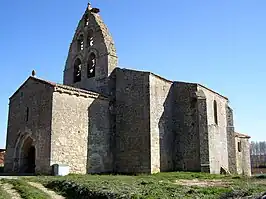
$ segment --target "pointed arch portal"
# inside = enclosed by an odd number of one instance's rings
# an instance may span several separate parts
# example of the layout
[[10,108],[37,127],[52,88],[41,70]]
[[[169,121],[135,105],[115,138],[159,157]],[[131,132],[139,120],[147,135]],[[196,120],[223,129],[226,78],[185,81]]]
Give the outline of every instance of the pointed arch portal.
[[35,164],[36,150],[32,139],[31,136],[23,135],[22,135],[18,138],[15,150],[14,158],[15,158],[13,170],[14,172],[25,173],[35,173]]

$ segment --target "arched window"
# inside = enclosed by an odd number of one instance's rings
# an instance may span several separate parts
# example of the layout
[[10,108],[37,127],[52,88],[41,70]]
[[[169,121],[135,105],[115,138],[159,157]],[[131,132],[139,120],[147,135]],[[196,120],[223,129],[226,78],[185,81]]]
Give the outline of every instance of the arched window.
[[79,58],[75,60],[74,65],[74,83],[81,81],[81,61]]
[[89,30],[88,33],[87,42],[87,46],[91,47],[92,45],[93,47],[94,38],[93,34],[93,30]]
[[215,124],[219,125],[218,124],[218,115],[217,104],[216,100],[214,100],[213,105],[214,116],[214,120]]
[[78,43],[78,51],[80,51],[84,49],[84,36],[82,35],[80,35],[77,41]]
[[94,53],[91,53],[89,57],[87,69],[87,77],[90,78],[95,76],[95,69],[96,61],[96,57]]

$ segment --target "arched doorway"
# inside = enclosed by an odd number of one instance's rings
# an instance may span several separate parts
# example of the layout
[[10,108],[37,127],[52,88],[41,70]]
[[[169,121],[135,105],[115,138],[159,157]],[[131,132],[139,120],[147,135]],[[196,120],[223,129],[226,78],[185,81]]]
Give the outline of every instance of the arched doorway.
[[31,137],[28,137],[24,142],[22,148],[21,147],[20,160],[20,172],[23,173],[35,173],[35,156],[36,152],[35,150],[35,146],[33,146],[33,141]]
[[33,146],[31,146],[28,151],[27,158],[27,167],[25,172],[28,173],[35,173],[35,147]]

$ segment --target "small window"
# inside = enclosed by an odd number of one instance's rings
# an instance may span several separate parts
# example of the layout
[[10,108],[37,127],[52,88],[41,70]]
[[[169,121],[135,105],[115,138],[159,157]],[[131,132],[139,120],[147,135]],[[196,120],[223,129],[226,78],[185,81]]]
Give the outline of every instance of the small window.
[[95,69],[96,61],[96,57],[94,53],[91,53],[89,57],[87,71],[88,69],[87,73],[87,77],[90,78],[95,76]]
[[241,152],[242,151],[241,142],[240,140],[238,143],[238,152]]
[[74,63],[74,83],[82,81],[81,80],[81,61],[78,57]]
[[214,120],[215,124],[219,125],[218,124],[218,115],[217,104],[216,100],[214,100],[213,105],[214,116]]
[[192,98],[191,101],[191,107],[190,105],[191,109],[195,109],[197,105],[197,98]]
[[94,39],[93,34],[93,30],[89,30],[88,32],[87,45],[88,46],[90,47],[93,46]]
[[78,51],[80,51],[84,50],[84,39],[83,35],[80,35],[77,41],[78,43]]
[[20,95],[20,104],[22,102],[23,96],[23,92],[21,92]]
[[28,122],[29,118],[29,108],[27,106],[26,111],[26,122]]
[[90,15],[86,14],[84,20],[84,25],[85,27],[89,25],[89,16]]

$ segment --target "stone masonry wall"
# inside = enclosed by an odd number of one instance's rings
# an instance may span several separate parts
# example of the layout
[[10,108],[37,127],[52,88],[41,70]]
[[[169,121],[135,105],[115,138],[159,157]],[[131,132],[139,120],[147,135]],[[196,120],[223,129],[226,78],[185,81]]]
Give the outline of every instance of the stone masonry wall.
[[[227,124],[226,109],[228,102],[229,101],[225,98],[204,87],[199,85],[197,89],[201,89],[204,93],[206,97],[207,107],[208,128],[209,138],[209,145],[210,167],[210,173],[212,173],[219,174],[220,172],[221,166],[228,170],[228,159],[227,136]],[[216,123],[215,125],[214,114],[214,100],[216,100],[217,104],[218,126]]]
[[174,90],[174,94],[173,117],[174,121],[173,128],[176,137],[175,140],[175,153],[174,162],[176,170],[189,171],[201,171],[200,164],[200,142],[198,129],[198,125],[197,100],[195,100],[195,94],[197,90],[196,85],[187,83],[179,82],[174,82],[173,88]]
[[251,167],[250,152],[250,146],[249,139],[247,138],[242,138],[243,148],[243,167],[244,175],[251,176]]
[[195,99],[197,103],[197,120],[199,137],[200,149],[200,160],[201,172],[205,172],[209,173],[210,171],[210,167],[209,148],[209,140],[208,127],[208,123],[207,108],[206,97],[203,91],[202,90],[198,90],[195,94]]
[[[30,77],[26,82],[10,99],[9,108],[8,126],[6,148],[7,148],[5,160],[5,172],[12,172],[14,168],[16,172],[21,171],[19,167],[18,162],[22,162],[19,155],[19,149],[23,147],[23,142],[22,135],[30,136],[33,140],[36,150],[36,156],[35,154],[36,162],[36,172],[49,173],[50,171],[49,158],[50,160],[50,141],[52,106],[52,96],[53,88],[49,85],[41,82]],[[29,114],[28,121],[26,120],[27,108],[28,106],[29,110]]]
[[236,173],[236,153],[235,136],[235,132],[233,116],[233,110],[228,106],[226,106],[227,124],[227,135],[228,147],[227,145],[228,151],[228,164],[230,173]]
[[110,135],[108,108],[109,104],[108,100],[104,100],[99,98],[78,96],[74,94],[71,95],[63,92],[54,92],[53,99],[52,132],[51,143],[51,164],[66,164],[70,166],[70,173],[82,173],[84,174],[88,172],[93,173],[110,172],[112,169],[112,158],[110,142]]
[[151,169],[152,173],[166,171],[173,171],[174,165],[173,167],[173,162],[174,136],[172,126],[173,121],[172,119],[173,101],[173,97],[172,82],[166,80],[152,74],[150,76],[150,122],[151,156]]
[[[108,94],[108,77],[117,66],[118,59],[116,53],[114,42],[109,31],[101,18],[99,14],[91,13],[90,11],[86,10],[79,23],[69,49],[68,57],[66,63],[64,73],[64,84],[83,89],[94,91],[99,93]],[[87,78],[88,70],[88,63],[89,57],[92,52],[96,55],[95,77]],[[80,59],[82,64],[81,69],[81,81],[75,83],[73,82],[74,76],[74,63],[77,58]],[[83,35],[84,41],[84,50],[78,50],[78,40],[81,35]],[[85,25],[87,16],[89,19],[89,24]],[[90,37],[92,37],[92,42],[90,41]]]
[[116,146],[115,171],[121,173],[151,173],[150,141],[150,114],[149,73],[142,72],[124,69],[117,69],[116,72]]
[[[237,173],[241,175],[251,176],[251,171],[250,154],[250,146],[249,139],[247,138],[242,138],[236,137],[235,139],[235,143],[236,149],[235,147],[236,153],[236,159]],[[238,151],[238,143],[240,143],[240,151]]]
[[88,173],[109,173],[113,171],[113,146],[114,148],[112,134],[110,123],[109,100],[95,99],[88,109],[89,121],[89,129],[90,129],[88,145]]
[[[238,174],[242,175],[243,173],[243,151],[239,152],[241,151],[238,151],[238,143],[241,142],[241,145],[242,145],[244,144],[241,141],[243,139],[236,137],[235,138],[235,143],[236,159],[236,166],[237,174]],[[241,148],[241,150],[243,150],[243,146]]]

